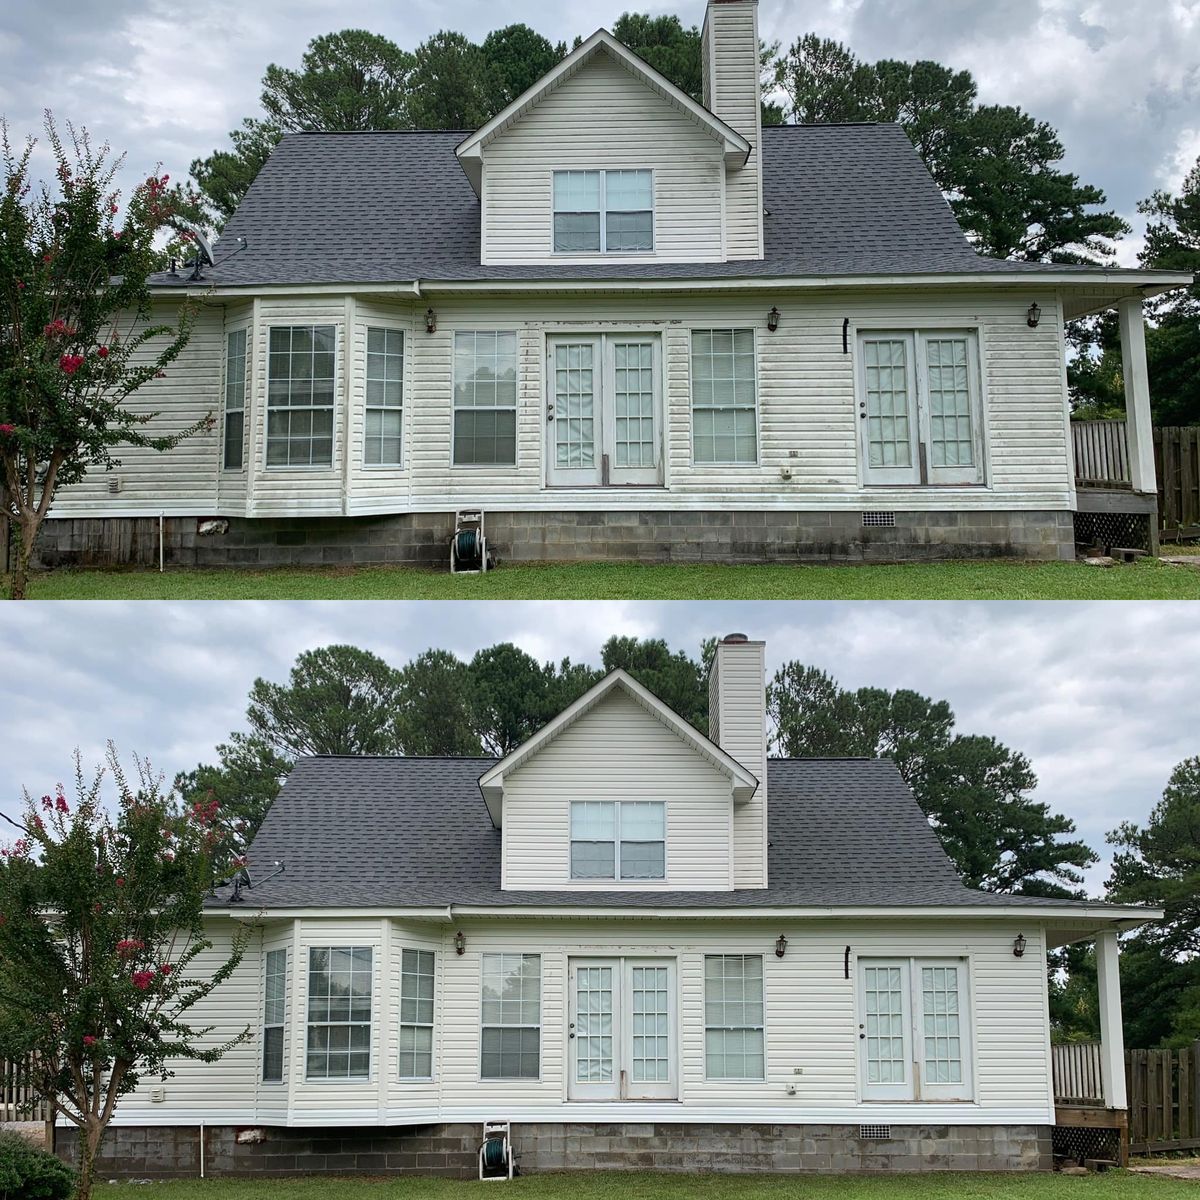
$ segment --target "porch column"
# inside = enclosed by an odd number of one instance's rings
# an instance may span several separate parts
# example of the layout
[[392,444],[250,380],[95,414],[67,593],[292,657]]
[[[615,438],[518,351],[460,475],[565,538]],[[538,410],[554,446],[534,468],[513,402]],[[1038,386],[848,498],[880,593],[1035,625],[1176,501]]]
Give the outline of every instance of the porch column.
[[1117,931],[1113,929],[1098,933],[1095,947],[1097,968],[1101,1047],[1101,1072],[1105,1106],[1110,1109],[1127,1109],[1127,1100],[1119,972],[1118,941]]
[[1154,495],[1157,491],[1141,295],[1136,295],[1120,299],[1118,307],[1126,415],[1126,424],[1132,488],[1136,492]]

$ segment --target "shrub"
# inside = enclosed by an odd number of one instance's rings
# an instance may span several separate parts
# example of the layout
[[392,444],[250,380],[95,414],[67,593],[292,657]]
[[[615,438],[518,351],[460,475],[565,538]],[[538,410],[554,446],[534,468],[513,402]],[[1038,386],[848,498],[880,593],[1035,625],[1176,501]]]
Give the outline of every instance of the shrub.
[[0,1200],[68,1200],[74,1191],[75,1172],[54,1155],[32,1144],[18,1134],[8,1131],[0,1131]]

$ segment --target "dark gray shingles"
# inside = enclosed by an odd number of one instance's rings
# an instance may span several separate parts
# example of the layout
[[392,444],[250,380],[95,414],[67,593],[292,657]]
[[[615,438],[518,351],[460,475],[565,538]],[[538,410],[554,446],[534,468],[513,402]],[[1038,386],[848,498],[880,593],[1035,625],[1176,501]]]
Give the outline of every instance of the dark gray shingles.
[[[893,123],[767,127],[763,132],[765,258],[760,261],[716,263],[644,263],[629,265],[482,266],[479,261],[480,206],[453,152],[464,131],[284,135],[227,226],[216,249],[217,266],[205,272],[210,282],[230,286],[328,284],[397,284],[411,281],[718,278],[1036,271],[1045,267],[983,258],[974,252],[902,129]],[[186,283],[186,271],[176,278],[156,276],[158,283]]]
[[495,759],[314,757],[298,762],[248,853],[252,875],[264,879],[279,861],[285,872],[246,894],[246,907],[387,907],[463,905],[582,905],[683,909],[716,905],[756,908],[776,906],[991,905],[1013,900],[964,888],[898,771],[888,760],[810,759],[772,760],[769,765],[769,888],[717,892],[522,892],[500,890],[500,832],[492,827],[477,781]]

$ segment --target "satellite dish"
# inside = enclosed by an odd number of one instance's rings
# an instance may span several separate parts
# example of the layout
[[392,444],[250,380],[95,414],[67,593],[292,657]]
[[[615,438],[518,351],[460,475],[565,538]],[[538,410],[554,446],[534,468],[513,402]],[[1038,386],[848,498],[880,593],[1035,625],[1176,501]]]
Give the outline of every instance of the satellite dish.
[[190,234],[194,238],[198,248],[198,252],[206,259],[209,265],[215,265],[213,247],[203,229],[194,223],[179,217],[175,217],[172,222],[176,227]]

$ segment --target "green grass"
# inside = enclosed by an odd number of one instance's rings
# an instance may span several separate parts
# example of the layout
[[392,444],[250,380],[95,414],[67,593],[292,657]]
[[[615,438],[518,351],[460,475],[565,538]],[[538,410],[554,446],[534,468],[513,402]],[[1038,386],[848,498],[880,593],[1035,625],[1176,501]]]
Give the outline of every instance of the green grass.
[[[1195,1182],[1114,1171],[1096,1175],[1076,1177],[1039,1173],[1012,1175],[977,1173],[892,1174],[873,1176],[784,1176],[635,1174],[604,1172],[536,1175],[503,1185],[501,1196],[516,1200],[713,1200],[861,1200],[1143,1200],[1195,1200]],[[312,1177],[291,1180],[191,1181],[156,1184],[151,1187],[136,1184],[102,1185],[95,1191],[99,1200],[251,1200],[453,1200],[467,1195],[493,1197],[494,1185],[423,1178],[380,1180]]]
[[920,564],[853,566],[764,566],[588,564],[504,565],[485,576],[451,576],[446,572],[397,567],[349,568],[280,568],[264,571],[171,569],[162,574],[152,570],[63,570],[35,575],[29,591],[32,599],[744,599],[748,600],[801,599],[977,599],[1200,599],[1200,569],[1145,560],[1108,569],[1077,564],[992,560]]

